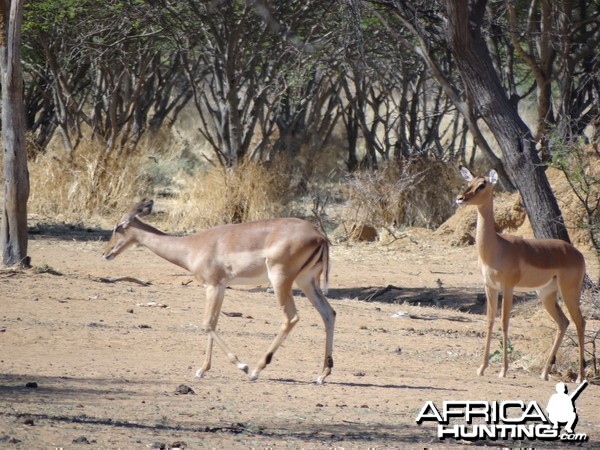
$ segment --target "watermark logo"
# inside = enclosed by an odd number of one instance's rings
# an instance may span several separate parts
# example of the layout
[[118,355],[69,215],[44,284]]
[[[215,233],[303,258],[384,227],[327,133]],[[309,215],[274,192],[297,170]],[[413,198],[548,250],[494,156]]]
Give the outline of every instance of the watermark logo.
[[525,402],[521,400],[495,401],[444,401],[440,410],[433,401],[427,401],[420,411],[416,419],[417,425],[429,421],[437,423],[437,437],[442,440],[450,438],[474,441],[488,439],[492,440],[507,439],[555,440],[585,442],[589,437],[584,433],[576,433],[574,429],[577,423],[578,417],[574,402],[589,383],[585,380],[569,395],[565,383],[556,383],[556,393],[551,396],[545,409],[547,415],[536,401]]

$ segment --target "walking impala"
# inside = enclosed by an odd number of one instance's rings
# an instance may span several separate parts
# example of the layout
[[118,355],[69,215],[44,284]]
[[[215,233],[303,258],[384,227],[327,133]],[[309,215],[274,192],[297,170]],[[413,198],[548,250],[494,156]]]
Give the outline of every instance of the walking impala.
[[551,352],[540,375],[546,381],[569,322],[558,303],[557,294],[561,296],[576,327],[579,347],[579,368],[578,383],[584,379],[584,336],[585,322],[580,309],[580,299],[585,271],[585,262],[581,253],[572,245],[561,240],[551,239],[523,239],[519,237],[499,234],[495,230],[493,211],[493,186],[497,183],[498,175],[494,170],[490,171],[488,177],[476,177],[465,167],[461,167],[461,174],[469,183],[466,191],[457,198],[457,204],[475,205],[478,211],[476,237],[476,241],[479,257],[478,265],[483,278],[487,300],[487,332],[482,363],[477,373],[482,376],[487,367],[494,320],[497,312],[499,290],[503,293],[502,311],[503,365],[499,377],[505,377],[508,368],[507,355],[507,341],[508,327],[514,291],[536,291],[544,307],[558,326]]
[[179,237],[167,235],[138,219],[151,213],[153,200],[143,200],[135,205],[130,212],[124,215],[117,224],[103,254],[104,259],[111,260],[135,243],[141,244],[159,256],[191,272],[206,287],[206,302],[203,326],[208,335],[208,342],[205,360],[202,366],[195,374],[200,379],[211,367],[213,340],[224,351],[229,361],[248,374],[248,366],[240,361],[229,349],[216,330],[226,288],[231,285],[254,284],[270,281],[284,314],[283,324],[278,334],[251,374],[251,380],[257,379],[259,374],[270,362],[275,352],[299,320],[292,294],[292,284],[296,283],[320,314],[324,322],[326,331],[325,359],[321,375],[316,380],[320,385],[331,372],[333,365],[332,353],[335,313],[321,291],[320,280],[323,275],[326,291],[329,274],[329,247],[327,239],[310,222],[293,218],[281,218],[231,225],[218,226],[192,235]]

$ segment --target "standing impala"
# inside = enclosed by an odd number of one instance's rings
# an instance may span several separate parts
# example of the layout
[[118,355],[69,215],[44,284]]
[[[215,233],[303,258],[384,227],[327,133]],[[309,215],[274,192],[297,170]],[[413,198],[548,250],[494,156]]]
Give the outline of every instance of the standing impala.
[[135,205],[130,212],[124,215],[117,224],[103,254],[104,259],[110,260],[135,243],[141,244],[159,256],[191,272],[206,287],[206,302],[203,326],[208,335],[208,342],[205,360],[202,366],[195,374],[199,379],[210,369],[213,341],[224,351],[229,361],[248,374],[248,366],[240,361],[229,349],[216,330],[226,288],[231,285],[254,284],[270,281],[284,314],[283,324],[278,334],[251,374],[251,380],[257,379],[259,374],[270,362],[275,352],[299,320],[292,294],[292,285],[296,283],[320,314],[325,324],[326,340],[324,366],[321,374],[316,381],[320,385],[330,373],[333,366],[332,354],[335,313],[320,289],[320,277],[324,275],[326,291],[329,274],[329,247],[327,239],[310,222],[293,218],[282,218],[230,225],[219,226],[191,235],[179,237],[167,235],[138,219],[150,213],[153,205],[153,200],[143,200]]
[[494,170],[490,171],[488,177],[476,177],[465,167],[461,167],[461,174],[469,184],[467,190],[457,198],[457,204],[475,205],[478,211],[476,237],[476,241],[479,258],[478,265],[483,278],[487,300],[487,332],[482,364],[478,370],[478,375],[483,375],[487,367],[494,320],[497,312],[499,291],[503,292],[502,312],[503,366],[498,376],[505,377],[508,368],[507,355],[507,341],[508,327],[514,291],[536,291],[544,307],[558,326],[553,345],[545,365],[541,373],[541,378],[547,381],[549,372],[569,323],[558,303],[557,294],[561,296],[577,329],[579,349],[579,383],[584,379],[584,338],[585,322],[580,309],[580,299],[585,271],[585,262],[581,253],[569,243],[554,239],[523,239],[519,237],[500,234],[496,233],[493,211],[493,186],[497,183],[498,175]]

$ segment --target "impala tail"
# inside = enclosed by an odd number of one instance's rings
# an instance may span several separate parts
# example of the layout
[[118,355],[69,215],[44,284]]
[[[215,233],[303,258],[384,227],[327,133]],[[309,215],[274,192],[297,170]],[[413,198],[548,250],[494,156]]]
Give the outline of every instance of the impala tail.
[[329,250],[330,250],[328,241],[326,240],[323,245],[322,248],[321,261],[323,266],[323,270],[322,275],[323,285],[322,292],[326,295],[328,292],[329,285],[330,263]]

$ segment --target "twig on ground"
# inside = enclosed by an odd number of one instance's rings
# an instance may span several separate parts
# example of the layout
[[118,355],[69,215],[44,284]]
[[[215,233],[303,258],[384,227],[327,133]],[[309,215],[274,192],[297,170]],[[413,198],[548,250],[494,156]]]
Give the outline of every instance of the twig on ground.
[[121,276],[119,277],[104,277],[98,278],[98,281],[105,283],[113,283],[122,281],[126,281],[133,282],[139,284],[143,286],[148,286],[152,284],[151,282],[128,276]]

